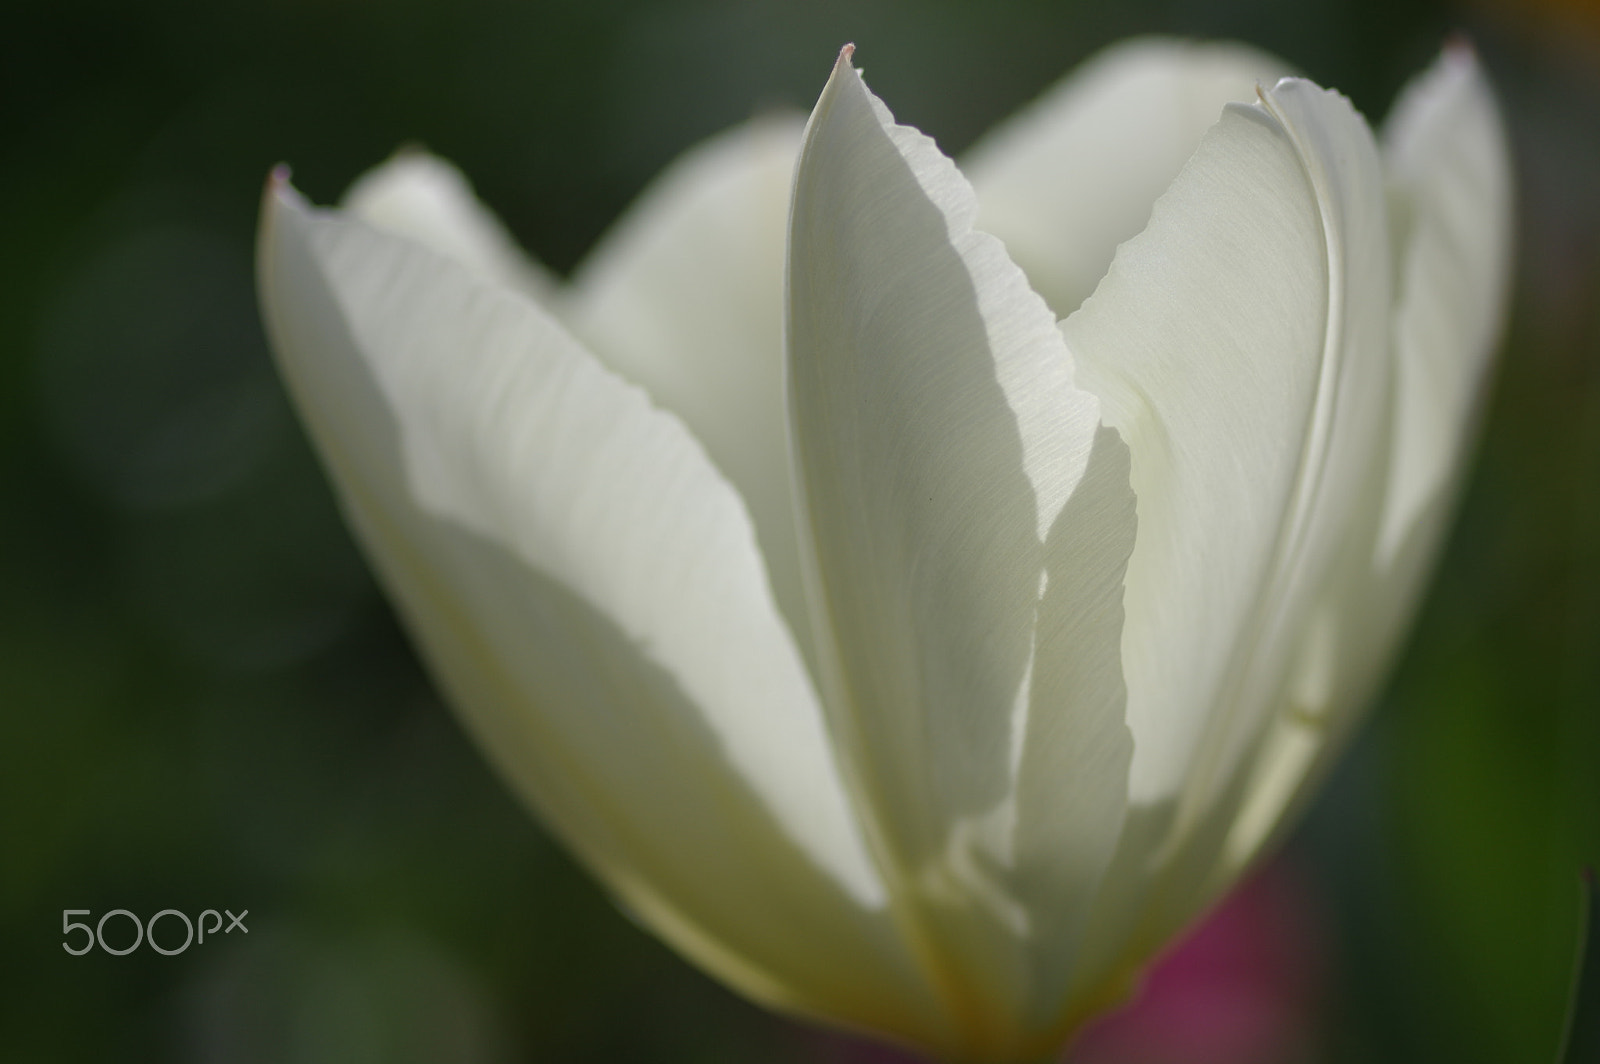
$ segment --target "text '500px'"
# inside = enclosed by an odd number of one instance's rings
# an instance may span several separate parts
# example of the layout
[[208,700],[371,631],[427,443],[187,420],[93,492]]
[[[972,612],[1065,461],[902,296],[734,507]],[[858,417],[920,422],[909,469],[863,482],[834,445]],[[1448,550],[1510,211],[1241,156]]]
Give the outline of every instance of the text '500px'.
[[[106,953],[119,956],[130,953],[146,942],[157,952],[170,956],[182,953],[194,942],[204,943],[207,934],[231,933],[235,930],[249,933],[243,921],[249,910],[243,910],[237,915],[228,910],[205,909],[193,922],[187,914],[175,909],[163,909],[144,922],[128,909],[115,909],[105,912],[92,928],[88,923],[71,920],[76,916],[91,916],[91,909],[63,910],[63,934],[69,937],[80,929],[84,934],[82,945],[77,948],[67,939],[63,939],[62,948],[71,955],[87,954],[97,945]],[[107,943],[104,932],[108,921],[114,917],[124,917],[132,926],[132,941],[120,948]],[[164,946],[156,940],[157,926],[165,918],[170,918],[162,934],[170,941]],[[175,920],[184,926],[184,939],[175,946],[170,943],[176,937]],[[228,921],[225,928],[222,920],[225,913]],[[117,924],[112,924],[114,930],[121,930]],[[116,938],[120,941],[124,936],[117,933]],[[212,925],[206,925],[209,916]]]

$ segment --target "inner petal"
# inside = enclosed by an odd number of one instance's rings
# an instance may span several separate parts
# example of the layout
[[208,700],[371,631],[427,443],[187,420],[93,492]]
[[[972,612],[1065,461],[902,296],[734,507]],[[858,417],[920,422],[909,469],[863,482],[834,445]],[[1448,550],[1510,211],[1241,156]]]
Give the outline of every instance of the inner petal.
[[785,234],[790,190],[802,123],[793,116],[768,116],[721,135],[683,157],[651,187],[578,270],[562,312],[568,324],[611,369],[645,389],[656,403],[683,418],[718,468],[738,490],[749,511],[778,605],[809,666],[816,667],[800,572],[785,431],[782,376],[782,304]]
[[1149,38],[1120,43],[1088,61],[1026,109],[985,137],[961,162],[980,200],[978,228],[999,237],[1058,317],[1066,317],[1084,301],[1105,274],[1118,245],[1142,232],[1154,203],[1176,176],[1227,103],[1253,101],[1257,84],[1270,85],[1291,71],[1283,61],[1241,45]]

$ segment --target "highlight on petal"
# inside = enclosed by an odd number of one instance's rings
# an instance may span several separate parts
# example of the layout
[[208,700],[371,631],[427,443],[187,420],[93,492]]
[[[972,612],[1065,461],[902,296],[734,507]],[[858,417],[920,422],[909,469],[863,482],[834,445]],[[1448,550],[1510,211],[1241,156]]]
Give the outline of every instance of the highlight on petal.
[[936,1024],[923,984],[884,909],[884,890],[852,819],[808,678],[770,597],[747,517],[737,496],[679,421],[603,367],[538,306],[425,249],[335,212],[315,211],[281,184],[268,189],[261,238],[261,299],[277,356],[352,520],[439,682],[500,770],[619,897],[659,934],[758,1001],[902,1035]]
[[408,238],[471,269],[484,278],[546,302],[556,282],[540,264],[526,256],[493,213],[477,200],[465,176],[453,164],[418,149],[406,148],[357,179],[347,191],[340,206],[377,228]]
[[962,160],[962,169],[976,189],[980,205],[978,227],[1003,239],[1009,253],[1060,318],[1075,310],[1102,279],[1118,245],[1143,231],[1155,200],[1165,191],[1228,102],[1253,102],[1257,84],[1270,85],[1292,72],[1284,61],[1240,44],[1141,37],[1114,45],[1086,61],[1037,101],[984,137]]
[[791,185],[802,125],[798,116],[774,115],[756,119],[694,148],[652,184],[579,269],[564,303],[564,315],[576,334],[614,371],[646,389],[657,403],[681,417],[747,504],[780,608],[808,659],[811,637],[800,573],[784,423],[782,325],[784,241]]
[[1075,386],[1073,364],[1049,310],[996,239],[972,228],[977,206],[971,188],[929,138],[896,123],[851,65],[847,47],[812,113],[797,169],[789,237],[788,396],[805,553],[825,700],[897,911],[957,1026],[949,1043],[922,1045],[958,1059],[1022,1059],[1054,1048],[1087,910],[1120,831],[1130,756],[1119,648],[1123,567],[1136,534],[1126,446],[1101,420],[1096,398]]

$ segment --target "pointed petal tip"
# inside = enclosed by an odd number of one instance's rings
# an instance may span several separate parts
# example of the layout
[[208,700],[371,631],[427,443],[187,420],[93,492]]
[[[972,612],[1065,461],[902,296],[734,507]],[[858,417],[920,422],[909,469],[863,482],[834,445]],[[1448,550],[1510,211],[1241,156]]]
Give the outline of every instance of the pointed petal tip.
[[283,206],[293,204],[299,195],[291,184],[292,173],[288,164],[279,162],[270,169],[264,182],[259,203],[258,228],[258,246],[262,255],[270,244],[269,235],[273,230],[273,221]]
[[264,184],[262,196],[263,214],[269,213],[268,209],[275,205],[299,205],[304,201],[292,183],[292,168],[286,163],[279,162],[270,169]]
[[287,190],[292,190],[292,170],[288,163],[280,162],[270,168],[263,187],[262,197],[264,204],[284,195]]
[[1449,72],[1450,78],[1466,80],[1479,80],[1483,78],[1482,60],[1477,47],[1466,31],[1458,29],[1448,33],[1441,46],[1438,57],[1429,69]]
[[851,68],[853,55],[856,47],[853,43],[846,43],[841,49],[836,60],[835,69],[836,71],[842,68]]
[[1477,64],[1477,50],[1470,37],[1464,30],[1457,29],[1451,32],[1446,38],[1442,48],[1442,54],[1452,62]]

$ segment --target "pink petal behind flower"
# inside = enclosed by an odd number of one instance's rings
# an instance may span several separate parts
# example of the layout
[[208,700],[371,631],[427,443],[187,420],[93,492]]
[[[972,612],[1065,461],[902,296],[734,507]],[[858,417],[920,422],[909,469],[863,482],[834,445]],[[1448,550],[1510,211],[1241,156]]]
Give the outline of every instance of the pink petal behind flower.
[[1133,1003],[1090,1026],[1065,1059],[1074,1064],[1293,1064],[1311,1059],[1326,959],[1313,898],[1297,872],[1281,860],[1259,872],[1239,888],[1153,966]]

